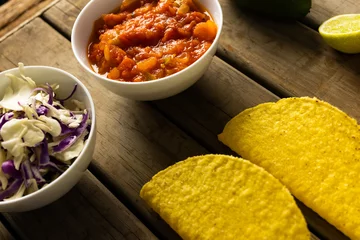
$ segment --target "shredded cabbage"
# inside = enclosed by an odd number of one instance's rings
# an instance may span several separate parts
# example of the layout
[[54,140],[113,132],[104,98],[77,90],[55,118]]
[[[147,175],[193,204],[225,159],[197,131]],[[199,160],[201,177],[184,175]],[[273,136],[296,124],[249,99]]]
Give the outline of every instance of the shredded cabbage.
[[[87,130],[90,123],[89,116],[84,104],[76,99],[71,99],[77,88],[77,84],[67,97],[62,99],[58,98],[54,92],[60,88],[58,84],[38,86],[31,78],[25,76],[24,71],[23,64],[19,62],[20,77],[10,74],[6,75],[10,81],[0,102],[0,181],[1,185],[0,192],[0,200],[9,200],[21,197],[36,191],[48,185],[68,168],[71,163],[78,157],[84,147],[88,134]],[[67,105],[67,101],[76,107],[71,110],[65,107]]]
[[[2,168],[0,168],[0,180],[2,188],[2,189],[6,189],[8,184],[8,180],[3,171],[2,172]],[[2,165],[6,160],[6,153],[4,149],[0,148],[0,164]]]
[[6,74],[10,81],[10,84],[8,88],[6,88],[4,97],[3,98],[0,102],[0,107],[4,108],[5,109],[17,111],[21,111],[23,109],[22,108],[19,104],[19,103],[23,104],[27,102],[30,96],[31,96],[32,90],[36,85],[34,81],[32,79],[28,78],[23,75],[23,64],[20,63],[19,66],[21,74],[21,78],[15,76],[11,74]]

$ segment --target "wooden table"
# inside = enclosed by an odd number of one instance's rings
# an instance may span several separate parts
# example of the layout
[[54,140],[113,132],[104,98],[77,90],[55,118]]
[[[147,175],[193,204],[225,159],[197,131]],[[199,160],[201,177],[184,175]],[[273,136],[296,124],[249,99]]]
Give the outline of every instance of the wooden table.
[[[78,14],[88,0],[61,0],[16,30],[7,34],[0,42],[0,71],[15,67],[20,61],[27,65],[48,65],[58,67],[70,72],[83,81],[90,91],[95,101],[98,122],[97,143],[92,163],[82,180],[63,198],[44,208],[24,213],[1,213],[0,239],[141,239],[180,239],[139,197],[139,190],[155,173],[178,161],[194,155],[210,153],[233,153],[217,140],[217,134],[221,132],[226,122],[243,110],[261,103],[291,96],[316,96],[342,109],[356,119],[360,121],[360,55],[347,55],[339,53],[325,45],[317,31],[318,26],[325,20],[337,14],[360,12],[360,5],[353,0],[313,0],[313,9],[302,21],[286,22],[271,20],[238,10],[231,0],[221,0],[224,14],[224,26],[218,50],[208,71],[192,88],[172,98],[151,102],[138,102],[122,98],[109,92],[81,68],[72,53],[70,41],[71,28]],[[347,239],[344,235],[298,201],[315,239]]]

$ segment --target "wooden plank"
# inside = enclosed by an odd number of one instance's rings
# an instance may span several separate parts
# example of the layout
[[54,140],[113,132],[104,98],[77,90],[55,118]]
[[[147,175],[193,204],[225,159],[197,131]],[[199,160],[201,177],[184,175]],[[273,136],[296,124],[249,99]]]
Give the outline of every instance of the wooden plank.
[[0,239],[5,240],[15,240],[15,239],[12,235],[0,221]]
[[8,69],[13,68],[15,64],[9,61],[5,56],[1,54],[2,52],[0,48],[0,72],[1,72]]
[[83,7],[90,1],[88,0],[60,0],[57,4],[45,11],[43,15],[45,19],[46,19],[56,26],[63,33],[67,36],[70,36],[71,34],[72,27],[75,21],[77,16],[80,12]]
[[51,20],[52,24],[54,24],[54,26],[57,26],[60,31],[70,37],[72,27],[80,10],[78,7],[72,4],[65,0],[61,0],[56,4],[45,12],[44,13],[44,18]]
[[[274,101],[278,98],[274,95],[262,88],[230,67],[220,60],[215,58],[208,73],[196,85],[177,97],[152,103],[155,106],[173,121],[184,129],[192,136],[201,141],[206,147],[214,152],[229,153],[231,152],[217,141],[216,134],[220,133],[223,127],[227,121],[241,110],[253,106],[262,102]],[[327,239],[344,239],[341,233],[336,230],[310,210],[300,204],[302,209],[308,213],[308,218],[314,218],[312,225],[319,229],[331,229],[323,234],[335,237]],[[50,10],[44,15],[50,22],[56,22],[56,14],[50,14]],[[67,29],[66,36],[70,35],[71,29]],[[72,25],[72,22],[65,20],[66,24]],[[59,16],[62,20],[67,18]],[[107,179],[110,176],[106,175]]]
[[313,240],[319,240],[319,238],[312,234],[310,239]]
[[220,0],[225,14],[224,26],[218,53],[239,69],[268,88],[274,90],[284,96],[316,96],[335,105],[360,121],[360,112],[358,111],[360,103],[358,96],[360,92],[360,85],[358,81],[360,55],[347,55],[336,52],[325,44],[318,33],[297,22],[283,22],[260,17],[250,13],[240,11],[232,0]]
[[29,21],[35,17],[39,15],[48,8],[56,2],[60,1],[58,0],[42,0],[37,4],[27,9],[22,14],[17,16],[15,20],[12,21],[7,23],[2,29],[0,26],[0,40],[7,35],[9,35],[14,31],[20,27],[25,23]]
[[356,0],[344,0],[340,1],[336,0],[312,0],[312,7],[309,13],[304,20],[305,23],[310,23],[317,29],[320,24],[330,18],[337,15],[343,14],[360,13],[360,3]]
[[[157,239],[130,211],[107,190],[91,173],[87,171],[84,176],[76,186],[68,193],[64,197],[49,205],[39,209],[22,213],[4,213],[5,217],[12,226],[19,234],[22,239],[47,239],[60,240],[67,239],[71,240],[86,239],[102,240],[117,239]],[[2,238],[0,234],[0,239],[8,239]]]
[[79,9],[82,9],[89,1],[87,0],[67,0]]
[[15,19],[20,15],[24,13],[26,10],[39,3],[42,0],[11,0],[13,1],[9,1],[4,4],[0,6],[0,16],[2,16],[0,19],[0,29],[2,28]]

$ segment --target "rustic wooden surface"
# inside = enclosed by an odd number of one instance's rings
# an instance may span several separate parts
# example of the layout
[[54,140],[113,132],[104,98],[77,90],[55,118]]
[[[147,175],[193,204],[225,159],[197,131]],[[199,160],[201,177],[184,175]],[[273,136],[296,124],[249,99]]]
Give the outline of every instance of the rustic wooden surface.
[[[161,112],[197,140],[211,152],[229,153],[230,151],[218,142],[217,135],[229,119],[246,108],[251,107],[263,102],[272,101],[276,101],[278,97],[260,86],[225,63],[217,58],[215,58],[209,70],[202,79],[193,87],[187,91],[179,95],[172,98],[151,103]],[[346,239],[343,235],[310,210],[300,203],[301,208],[306,214],[306,218],[316,232],[328,239]],[[63,7],[63,10],[55,12],[51,8],[43,15],[47,20],[54,23],[60,19],[70,26],[73,25],[72,15],[80,11],[71,0],[68,3],[64,0],[55,5],[59,8]],[[227,33],[225,29],[226,24],[230,26],[234,19],[226,14],[224,21],[224,31],[223,35]],[[66,37],[70,38],[71,28],[63,28],[62,30]],[[296,23],[291,24],[297,26],[303,31],[307,29],[300,24]],[[104,173],[107,179],[110,177],[108,172],[101,168],[100,172]],[[226,3],[222,2],[223,9],[227,3],[231,5],[231,1]],[[87,1],[84,0],[82,5],[77,1],[80,6],[84,6]],[[59,12],[64,12],[63,16],[58,15]],[[229,40],[225,36],[221,39]],[[231,11],[225,8],[224,12]]]
[[[26,213],[8,213],[3,215],[10,224],[19,234],[22,239],[116,239],[156,239],[156,237],[113,195],[96,179],[88,172],[76,187],[72,191],[56,202],[44,208]],[[69,42],[48,25],[40,19],[36,19],[7,39],[0,44],[0,71],[14,67],[17,62],[22,61],[27,65],[34,64],[50,65],[60,67],[59,65],[66,66],[65,62],[68,62],[68,66],[77,65],[72,55]],[[34,58],[31,54],[32,49],[26,50],[20,47],[26,44],[32,44],[32,46],[43,50],[38,52],[40,57]],[[45,45],[41,42],[35,40],[41,37],[49,44]],[[103,160],[106,155],[102,155],[99,159]],[[71,62],[67,61],[70,56]],[[33,39],[33,41],[28,42],[29,39]],[[56,50],[52,46],[57,46]],[[75,66],[78,70],[80,66]],[[107,116],[107,111],[103,116]],[[62,51],[66,48],[65,52]]]
[[[298,22],[280,21],[270,20],[239,10],[234,2],[230,0],[220,0],[224,12],[226,12],[222,37],[220,41],[219,54],[225,59],[260,83],[282,96],[316,96],[337,106],[360,121],[359,103],[358,96],[360,89],[358,82],[360,55],[350,55],[342,54],[332,49],[324,43],[318,32]],[[326,4],[319,0],[314,2],[313,15],[308,16],[318,25],[325,19],[329,18],[336,13],[343,5],[350,9],[352,1],[330,1]],[[360,12],[360,3],[353,7],[355,11]],[[316,14],[316,8],[323,14]]]
[[[192,131],[191,135],[199,139],[204,139],[209,140],[204,145],[210,147],[212,152],[230,153],[229,150],[219,143],[216,136],[222,129],[226,122],[230,119],[229,115],[224,114],[218,109],[224,107],[218,104],[223,103],[225,104],[229,102],[236,103],[232,107],[234,108],[233,115],[239,111],[239,105],[243,104],[242,109],[267,101],[275,101],[277,98],[272,94],[248,79],[219,59],[215,58],[209,72],[205,76],[202,80],[197,83],[194,87],[180,96],[185,95],[182,97],[176,97],[153,103],[166,112],[167,116],[172,115],[177,124],[186,123],[186,128],[190,131],[194,129],[199,131]],[[66,1],[60,1],[56,6],[56,11],[52,8],[45,12],[44,17],[49,21],[55,23],[60,19],[68,25],[72,27],[74,18],[70,17],[80,11],[72,4],[66,3]],[[103,168],[101,165],[98,171],[100,175],[104,175],[104,179],[114,178],[112,177],[117,174],[109,172],[112,168]],[[198,122],[192,121],[194,114],[201,119],[201,123],[209,126],[199,126]],[[206,97],[206,93],[214,93],[214,90],[208,89],[210,87],[221,91],[217,91],[222,96],[215,96],[212,94]],[[62,28],[62,32],[69,38],[71,32],[71,28]],[[205,103],[209,97],[216,102],[217,106]],[[234,87],[242,89],[240,96],[232,91]],[[326,222],[320,219],[320,221],[313,221],[314,224],[321,225]],[[159,225],[154,225],[154,229],[160,230],[163,227]],[[147,218],[150,225],[155,221],[150,218]],[[123,186],[119,186],[120,191],[129,191],[127,190],[122,190]],[[239,83],[238,78],[246,78]],[[136,186],[137,194],[141,186]],[[109,152],[106,148],[107,144],[104,147],[104,151]],[[111,179],[108,184],[113,185]],[[112,135],[109,131],[106,136]],[[129,201],[135,201],[130,198]],[[312,213],[311,219],[314,218]],[[63,10],[58,9],[63,7]],[[227,95],[227,98],[222,98]],[[141,210],[142,214],[145,212]],[[63,13],[63,15],[58,14]]]
[[4,37],[17,29],[30,20],[39,15],[53,4],[59,1],[59,0],[11,0],[0,6],[0,39]]
[[[95,173],[114,190],[115,195],[134,205],[135,211],[142,213],[143,217],[163,231],[159,233],[174,240],[176,236],[173,231],[148,208],[139,198],[139,192],[142,185],[152,177],[155,173],[176,161],[198,154],[207,152],[194,141],[179,130],[165,118],[145,103],[127,100],[110,93],[97,82],[88,74],[83,71],[73,56],[71,49],[70,42],[63,37],[41,19],[36,19],[1,43],[2,54],[4,58],[13,63],[22,61],[27,65],[37,65],[41,64],[59,67],[72,73],[84,82],[92,94],[93,98],[98,100],[94,103],[97,108],[97,121],[102,123],[97,126],[98,130],[97,143],[93,165]],[[21,49],[18,47],[29,43],[30,40],[32,48],[25,48]],[[31,56],[33,49],[39,49],[36,57]],[[43,41],[35,41],[41,37]]]
[[341,14],[359,13],[360,7],[359,3],[355,0],[338,1],[336,0],[313,0],[312,7],[309,14],[307,15],[305,19],[303,19],[303,22],[307,23],[311,23],[317,28],[321,23],[325,21],[331,17]]
[[9,240],[15,240],[15,239],[12,235],[2,223],[0,223],[0,239]]
[[[148,213],[148,222],[154,222],[154,229],[163,230],[164,223],[154,214],[148,210],[138,197],[138,193],[142,185],[150,179],[152,175],[175,161],[183,159],[189,156],[208,152],[183,134],[164,118],[158,114],[147,104],[125,100],[110,94],[109,98],[103,98],[109,93],[94,81],[88,80],[86,82],[95,99],[103,99],[103,102],[97,102],[103,111],[98,112],[98,121],[103,122],[102,126],[98,127],[99,139],[95,156],[95,168],[116,188],[121,196],[122,191],[142,214]],[[16,33],[2,43],[1,47],[6,50],[3,54],[9,62],[14,62],[22,61],[27,64],[44,64],[56,66],[61,64],[62,68],[71,71],[74,67],[78,70],[77,74],[82,80],[87,78],[77,65],[75,60],[72,56],[69,42],[39,19],[27,25],[23,30]],[[17,46],[25,43],[20,41],[14,46],[11,39],[37,39],[38,36],[48,36],[44,40],[48,45],[43,45],[42,58],[23,57],[30,54],[31,49],[24,51],[17,51]],[[18,217],[10,222],[19,230],[18,224],[22,226],[24,217]],[[171,231],[158,233],[169,239],[173,239],[177,236]],[[114,119],[107,116],[116,108],[123,109],[120,116],[113,115]],[[113,149],[111,142],[119,142],[119,149]],[[121,119],[132,119],[135,123],[126,122],[122,124]],[[34,41],[32,47],[37,48],[41,43]],[[113,131],[114,127],[122,129],[117,134]],[[37,216],[41,219],[41,212],[30,216]],[[139,142],[144,153],[139,151]],[[146,159],[145,156],[151,154],[151,159]],[[51,236],[52,231],[43,234]],[[43,35],[52,31],[55,33]],[[146,122],[141,121],[148,118]],[[52,50],[48,51],[52,45]],[[109,101],[114,103],[109,105]],[[40,236],[31,236],[35,238]]]
[[54,25],[58,27],[58,30],[69,37],[70,36],[72,27],[75,21],[77,16],[80,12],[80,9],[75,5],[65,0],[60,0],[58,3],[44,13],[44,18],[47,19],[51,19],[51,21]]
[[[360,85],[356,83],[358,75],[359,55],[346,55],[338,53],[325,45],[316,30],[322,21],[336,14],[360,10],[360,6],[349,0],[339,2],[334,0],[313,0],[313,8],[307,17],[298,22],[280,22],[243,12],[237,8],[231,0],[220,0],[224,13],[224,26],[218,53],[221,58],[215,57],[208,71],[200,81],[183,93],[169,99],[147,103],[127,100],[110,93],[81,68],[73,56],[69,40],[73,23],[78,14],[88,1],[84,0],[61,0],[41,15],[50,25],[38,17],[24,27],[0,43],[0,71],[13,67],[19,60],[28,65],[48,65],[58,67],[70,72],[83,81],[92,94],[97,108],[98,136],[94,160],[90,167],[96,178],[88,172],[76,187],[66,196],[49,206],[29,213],[4,214],[7,223],[18,232],[21,239],[44,239],[54,237],[54,232],[61,240],[73,234],[75,239],[87,239],[91,236],[107,239],[122,237],[145,239],[152,237],[151,230],[158,237],[166,239],[178,239],[177,235],[155,214],[150,210],[138,196],[141,186],[160,170],[187,157],[210,152],[234,154],[218,142],[217,137],[228,120],[244,109],[263,102],[276,101],[279,97],[294,96],[317,96],[341,108],[359,120],[357,95]],[[308,222],[310,229],[319,235],[321,239],[348,239],[313,212],[302,204],[298,203]],[[63,221],[57,220],[47,223],[50,228],[46,233],[32,232],[28,225],[29,219],[35,220],[31,226],[41,230],[47,212],[59,213],[60,209],[65,209],[60,217]],[[74,227],[73,222],[83,222],[79,230]],[[139,219],[132,215],[126,207],[130,209]],[[74,209],[81,205],[82,211]],[[38,49],[34,57],[33,49]],[[95,200],[89,192],[94,192]],[[127,216],[132,220],[126,223]],[[146,228],[139,220],[143,222],[150,230]],[[60,232],[64,228],[68,229],[64,232]],[[317,239],[314,234],[311,239]],[[20,48],[27,45],[32,47]]]
[[17,18],[17,17],[23,13],[28,9],[39,3],[42,0],[11,0],[13,1],[9,1],[4,4],[0,6],[0,17],[1,15],[0,22],[0,28],[2,28],[10,22]]
[[49,239],[60,240],[67,239],[71,240],[88,239],[98,240],[137,239],[157,239],[142,223],[103,186],[90,172],[86,172],[85,176],[79,182],[70,192],[60,199],[53,203],[43,208],[23,213],[4,213],[6,219],[13,227],[22,239]]

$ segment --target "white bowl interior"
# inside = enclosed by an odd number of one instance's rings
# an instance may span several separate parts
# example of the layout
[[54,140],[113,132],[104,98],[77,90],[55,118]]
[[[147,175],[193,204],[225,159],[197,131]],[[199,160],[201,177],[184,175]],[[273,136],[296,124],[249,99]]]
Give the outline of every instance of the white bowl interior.
[[[60,86],[57,92],[59,97],[66,97],[73,89],[76,83],[78,86],[73,98],[83,102],[90,113],[92,123],[90,133],[88,139],[82,152],[74,162],[62,175],[45,187],[33,193],[14,200],[0,201],[0,212],[13,212],[26,211],[38,208],[50,203],[62,196],[74,186],[80,178],[88,166],[91,161],[95,143],[96,128],[95,125],[95,108],[90,94],[82,82],[70,74],[62,70],[56,68],[43,66],[28,66],[24,68],[24,76],[31,77],[37,84],[56,83]],[[13,74],[19,76],[19,68],[15,68],[0,73],[0,100],[3,96],[6,88],[9,85],[10,81],[6,76],[6,74]]]

